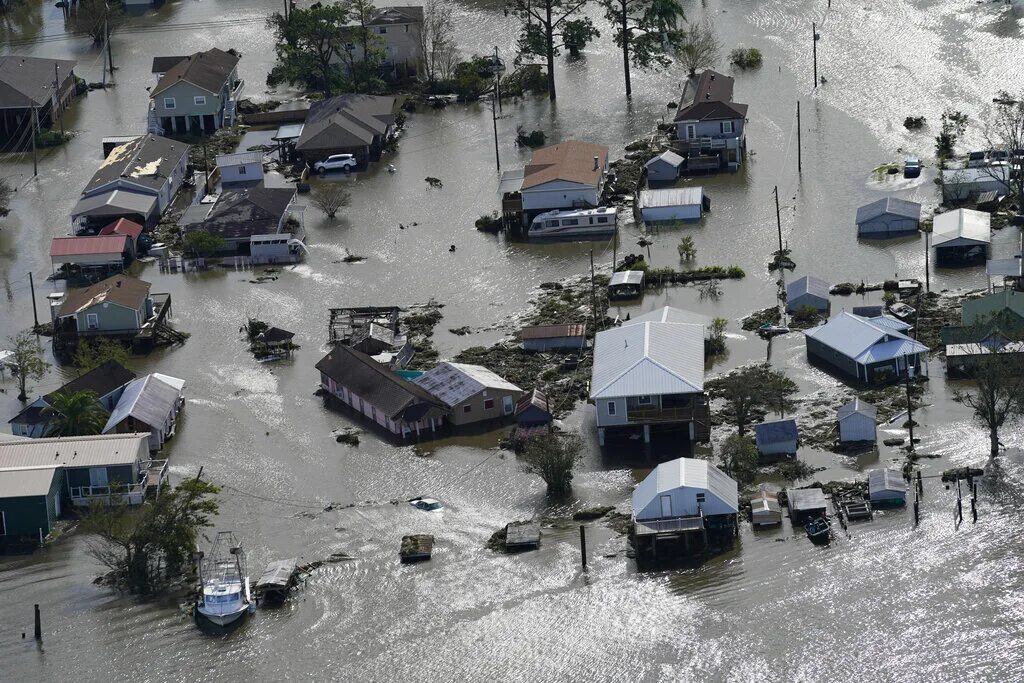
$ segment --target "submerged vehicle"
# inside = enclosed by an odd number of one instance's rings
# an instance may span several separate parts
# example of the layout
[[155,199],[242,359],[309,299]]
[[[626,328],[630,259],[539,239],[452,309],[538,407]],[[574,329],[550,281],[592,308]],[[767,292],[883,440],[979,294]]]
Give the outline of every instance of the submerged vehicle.
[[597,208],[549,211],[536,216],[529,227],[527,235],[529,239],[571,240],[584,239],[598,239],[610,237],[617,231],[617,216],[615,207],[599,207]]
[[244,551],[231,531],[218,532],[208,557],[204,557],[199,553],[199,568],[200,594],[196,607],[197,619],[201,617],[218,626],[227,626],[243,618],[246,614],[255,610],[255,603],[251,596]]
[[920,176],[922,169],[922,164],[920,160],[916,158],[907,158],[904,163],[903,174],[905,178],[916,178]]

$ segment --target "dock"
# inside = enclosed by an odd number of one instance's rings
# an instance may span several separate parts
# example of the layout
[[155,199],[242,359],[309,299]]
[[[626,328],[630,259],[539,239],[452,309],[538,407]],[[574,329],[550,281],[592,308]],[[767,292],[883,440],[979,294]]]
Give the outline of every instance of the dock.
[[847,520],[852,521],[871,519],[873,514],[870,504],[866,501],[862,499],[847,499],[840,501],[839,505]]
[[541,535],[540,522],[526,521],[519,522],[512,522],[506,525],[505,530],[506,534],[505,545],[507,549],[534,549],[539,547]]
[[254,592],[259,599],[280,604],[286,599],[289,591],[296,586],[298,573],[297,568],[297,557],[270,562],[255,585]]
[[431,559],[433,544],[434,546],[434,536],[427,534],[406,535],[402,539],[400,550],[400,559],[403,564],[419,562],[425,561]]

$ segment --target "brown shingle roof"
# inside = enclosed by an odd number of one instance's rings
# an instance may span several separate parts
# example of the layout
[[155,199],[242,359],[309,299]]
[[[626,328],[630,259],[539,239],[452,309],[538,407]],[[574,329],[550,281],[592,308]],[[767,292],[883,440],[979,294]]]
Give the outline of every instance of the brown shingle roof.
[[[570,140],[537,150],[533,154],[530,164],[525,167],[522,189],[526,189],[556,180],[561,180],[586,185],[598,185],[608,159],[608,147],[579,141]],[[594,163],[594,157],[598,158],[597,169]]]
[[0,57],[0,108],[19,108],[44,105],[52,98],[54,89],[55,67],[62,86],[71,75],[77,62],[71,61],[11,55]]
[[232,53],[223,51],[217,48],[213,48],[204,52],[197,52],[171,66],[165,73],[151,93],[151,97],[155,97],[161,92],[181,81],[187,82],[208,92],[215,94],[219,92],[239,61],[239,57]]
[[744,119],[749,105],[729,102],[708,101],[706,102],[699,102],[679,111],[675,117],[675,121],[691,121]]
[[567,337],[584,336],[586,331],[586,324],[560,324],[558,325],[544,325],[523,327],[521,331],[521,339],[543,339]]
[[733,97],[734,79],[712,70],[706,70],[700,75],[691,104],[695,104],[699,102],[710,101],[730,102]]
[[127,275],[116,275],[88,287],[68,290],[57,316],[72,315],[81,310],[98,303],[113,303],[136,310],[140,308],[150,293],[151,283]]

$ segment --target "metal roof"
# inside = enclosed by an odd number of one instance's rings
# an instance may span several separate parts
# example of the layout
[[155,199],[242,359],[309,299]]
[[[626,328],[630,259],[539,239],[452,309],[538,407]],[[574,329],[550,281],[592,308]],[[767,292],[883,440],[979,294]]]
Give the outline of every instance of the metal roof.
[[581,337],[586,335],[586,324],[582,323],[575,323],[573,324],[541,325],[522,327],[520,334],[520,338],[524,340],[535,339],[547,339],[569,337]]
[[877,492],[888,491],[893,491],[905,494],[907,489],[906,483],[900,471],[886,468],[887,469],[876,469],[868,471],[868,479],[869,495]]
[[704,337],[702,325],[646,322],[598,332],[595,340],[591,387],[591,399],[601,398],[698,393],[703,391],[704,377]]
[[757,424],[753,427],[755,434],[756,442],[759,447],[764,444],[772,444],[798,440],[799,434],[795,420],[791,419],[782,419],[784,420],[773,421]]
[[9,468],[0,468],[0,498],[9,498],[48,495],[60,465],[46,465],[44,466]]
[[497,191],[499,195],[521,191],[524,178],[524,169],[516,169],[502,172],[501,177]]
[[927,352],[927,347],[887,325],[879,325],[875,320],[862,317],[843,311],[833,317],[825,324],[806,330],[805,335],[860,363],[871,363],[894,358],[903,355]]
[[632,496],[632,507],[635,514],[643,510],[663,493],[680,488],[691,488],[706,491],[716,497],[734,513],[738,511],[738,492],[737,483],[716,466],[705,460],[689,458],[678,458],[658,465],[635,489]]
[[56,237],[52,239],[50,251],[51,259],[58,258],[105,254],[120,258],[122,254],[127,248],[127,235],[116,235],[69,237]]
[[936,248],[943,247],[953,247],[981,245],[991,243],[990,214],[983,212],[965,209],[956,210],[936,215],[933,220],[932,243]]
[[1022,268],[1023,259],[1019,255],[1011,258],[997,259],[991,259],[986,262],[986,272],[989,277],[1020,277],[1024,276],[1024,268]]
[[943,184],[967,184],[980,182],[999,183],[1005,186],[1008,173],[1008,165],[1000,164],[981,167],[977,167],[954,169],[948,169],[941,171],[941,175]]
[[852,415],[857,414],[869,417],[875,419],[877,412],[877,408],[873,405],[865,402],[858,398],[854,398],[854,400],[840,407],[837,413],[837,419],[840,421]]
[[412,381],[443,402],[449,407],[457,406],[482,391],[489,389],[518,392],[522,390],[485,367],[468,364],[443,362]]
[[[93,436],[48,438],[0,442],[0,468],[17,467],[29,467],[49,465],[63,465],[67,467],[86,467],[131,464],[138,460],[140,442],[148,442],[149,433],[130,433]],[[147,444],[142,452],[149,453]]]
[[156,206],[157,200],[156,195],[146,195],[119,189],[114,189],[95,195],[79,199],[72,209],[71,214],[73,218],[85,215],[96,216],[118,216],[124,213],[136,213],[147,217]]
[[827,509],[827,501],[823,489],[819,488],[803,488],[797,489],[791,488],[786,491],[787,495],[788,505],[791,510],[806,510]]
[[150,374],[129,383],[110,416],[102,432],[107,433],[129,416],[155,429],[162,429],[169,417],[176,411],[177,405],[185,381],[172,378],[174,384],[169,383],[156,374]]
[[886,214],[909,218],[919,221],[921,212],[921,204],[889,196],[858,208],[856,214],[856,223],[860,224]]
[[786,285],[787,300],[791,300],[806,294],[810,294],[828,300],[830,293],[830,284],[822,279],[812,276],[804,276]]
[[704,326],[704,334],[706,339],[710,334],[710,329],[712,321],[710,317],[670,306],[665,306],[622,322],[623,326],[646,322],[657,322],[700,325]]
[[238,153],[218,155],[216,158],[216,167],[221,168],[228,166],[238,166],[251,163],[262,164],[263,156],[261,152],[240,152]]
[[666,151],[645,163],[645,167],[649,167],[656,162],[661,161],[677,168],[685,162],[685,158],[670,150],[666,150]]
[[703,192],[702,187],[689,187],[642,190],[639,194],[639,208],[688,206],[702,205]]
[[303,131],[304,123],[292,123],[282,125],[278,128],[272,140],[279,141],[290,140],[295,139],[300,137]]
[[633,284],[640,285],[644,279],[644,271],[620,271],[613,273],[609,281],[609,287],[627,284]]

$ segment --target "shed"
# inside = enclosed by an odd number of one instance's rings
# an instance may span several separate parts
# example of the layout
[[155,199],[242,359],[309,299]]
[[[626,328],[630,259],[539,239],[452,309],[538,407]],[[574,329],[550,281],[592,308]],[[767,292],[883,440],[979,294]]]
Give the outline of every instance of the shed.
[[553,350],[564,351],[579,351],[584,348],[586,336],[586,326],[583,322],[574,324],[540,325],[523,327],[520,334],[523,350],[540,352]]
[[645,285],[645,271],[620,271],[613,273],[608,285],[608,293],[609,299],[631,299],[640,297],[643,293]]
[[20,540],[32,543],[41,543],[50,532],[61,513],[63,480],[63,469],[58,463],[33,466],[4,468],[0,470],[0,550],[6,550],[7,546]]
[[767,526],[780,524],[782,520],[782,514],[780,505],[777,499],[777,494],[773,493],[762,487],[758,494],[751,498],[751,521],[754,526]]
[[638,522],[682,517],[732,515],[738,513],[738,490],[736,482],[717,467],[706,460],[687,458],[679,458],[658,465],[636,488],[632,497],[633,518]]
[[829,291],[831,287],[829,283],[821,279],[811,276],[804,276],[787,285],[787,291],[786,311],[791,314],[806,306],[813,308],[818,313],[828,314],[830,307]]
[[129,383],[103,429],[104,434],[115,432],[120,433],[150,432],[149,447],[151,451],[158,451],[175,432],[177,413],[182,401],[184,381],[179,379],[154,373],[135,380]]
[[913,233],[918,231],[922,206],[918,203],[900,199],[891,196],[876,201],[859,208],[856,214],[856,221],[858,228],[858,236],[863,238],[882,239]]
[[837,415],[840,442],[874,442],[876,438],[876,423],[877,411],[876,407],[857,398],[839,408]]
[[787,489],[787,504],[792,524],[801,524],[812,518],[824,515],[828,512],[828,505],[824,491],[820,488],[804,488],[800,489]]
[[685,166],[685,159],[671,150],[667,150],[660,155],[653,158],[646,162],[645,166],[647,173],[647,177],[649,181],[674,181],[679,177],[681,169]]
[[990,214],[983,212],[965,209],[956,210],[936,215],[933,220],[932,244],[935,249],[937,261],[942,262],[984,259],[991,241]]
[[799,441],[799,434],[795,419],[784,419],[775,421],[765,422],[754,426],[755,437],[758,453],[763,456],[793,455],[796,453]]
[[524,394],[518,400],[515,411],[515,418],[518,425],[522,427],[533,427],[547,425],[552,421],[553,417],[551,413],[548,398],[540,389],[535,388],[532,392]]
[[702,187],[687,187],[683,188],[650,189],[639,191],[638,206],[642,219],[646,222],[680,221],[687,220],[698,220],[702,217],[704,210],[710,209],[710,202],[704,197]]
[[907,487],[901,472],[896,470],[887,469],[876,469],[869,471],[868,476],[869,500],[876,506],[883,506],[887,505],[898,506],[905,504]]
[[263,165],[263,155],[259,152],[242,152],[238,153],[220,155],[216,156],[216,164],[221,173],[221,183],[226,184],[245,182],[257,182],[262,181],[264,176]]

